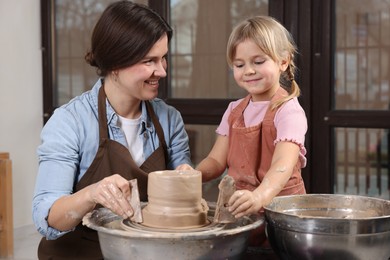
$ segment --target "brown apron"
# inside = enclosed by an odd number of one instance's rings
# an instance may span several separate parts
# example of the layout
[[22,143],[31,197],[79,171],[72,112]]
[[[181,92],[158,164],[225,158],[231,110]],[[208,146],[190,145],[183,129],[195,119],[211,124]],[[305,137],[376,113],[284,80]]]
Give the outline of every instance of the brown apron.
[[[166,169],[167,155],[167,149],[162,128],[149,102],[146,102],[147,111],[156,129],[159,140],[161,145],[151,154],[139,168],[132,158],[128,149],[121,144],[108,138],[106,107],[106,97],[103,85],[99,91],[98,103],[100,143],[97,153],[91,165],[75,187],[76,192],[91,184],[95,183],[113,174],[119,174],[126,179],[132,179],[136,178],[138,183],[141,201],[147,201],[147,183],[148,173],[153,171]],[[80,223],[73,232],[70,232],[55,240],[49,240],[42,238],[38,248],[38,259],[103,259],[102,253],[100,247],[97,232],[84,226]]]
[[[274,119],[277,109],[271,110],[271,104],[288,93],[284,89],[280,87],[273,97],[262,122],[255,126],[245,127],[243,113],[250,100],[249,94],[237,107],[233,109],[229,118],[229,150],[227,162],[228,164],[228,174],[235,179],[237,189],[244,189],[252,191],[260,185],[271,165],[273,153],[275,149],[274,142],[277,132],[274,123]],[[301,174],[301,165],[299,159],[291,177],[283,189],[278,195],[306,194],[304,183]],[[265,235],[263,231],[256,230],[257,243],[253,239],[249,242],[255,245],[261,244],[265,239]]]

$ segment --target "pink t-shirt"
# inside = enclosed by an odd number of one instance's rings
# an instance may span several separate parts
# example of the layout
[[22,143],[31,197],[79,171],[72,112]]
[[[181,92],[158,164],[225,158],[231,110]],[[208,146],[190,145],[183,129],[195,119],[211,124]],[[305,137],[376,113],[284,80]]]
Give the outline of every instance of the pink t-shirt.
[[[275,146],[279,141],[287,141],[295,143],[300,146],[300,157],[302,168],[306,166],[306,150],[304,146],[305,139],[305,135],[307,131],[307,119],[304,110],[300,105],[297,98],[293,98],[282,105],[275,114],[274,123],[278,135],[274,141]],[[260,124],[263,120],[266,112],[271,101],[262,101],[254,102],[250,101],[244,112],[244,121],[246,127],[254,126]],[[216,133],[225,136],[229,136],[229,131],[228,118],[231,112],[243,99],[239,99],[239,100],[231,102],[228,107],[223,116],[220,124],[216,130]]]

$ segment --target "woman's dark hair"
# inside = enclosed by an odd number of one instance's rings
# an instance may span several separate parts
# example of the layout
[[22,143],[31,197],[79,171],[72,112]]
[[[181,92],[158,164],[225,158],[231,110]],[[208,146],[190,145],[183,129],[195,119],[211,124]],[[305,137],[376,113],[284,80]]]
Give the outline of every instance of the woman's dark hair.
[[91,50],[86,54],[85,59],[91,66],[97,67],[97,72],[99,76],[105,76],[112,71],[130,66],[135,64],[145,57],[155,43],[159,40],[166,34],[169,42],[172,36],[172,29],[166,21],[158,14],[145,5],[134,3],[130,1],[119,1],[111,4],[107,7],[96,24],[91,39]]

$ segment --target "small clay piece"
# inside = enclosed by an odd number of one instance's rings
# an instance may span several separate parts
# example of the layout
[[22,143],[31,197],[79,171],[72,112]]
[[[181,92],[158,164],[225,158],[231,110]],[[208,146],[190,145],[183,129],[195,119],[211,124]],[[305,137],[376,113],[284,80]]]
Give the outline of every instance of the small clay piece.
[[214,217],[213,222],[218,223],[234,223],[237,219],[229,212],[228,207],[228,202],[230,198],[236,190],[235,183],[234,179],[230,176],[226,175],[220,182],[218,186],[219,190],[219,193]]
[[129,181],[131,188],[131,193],[130,204],[133,210],[133,216],[129,219],[132,221],[136,223],[142,223],[143,221],[142,213],[141,208],[140,202],[139,191],[137,181],[137,179],[133,179]]

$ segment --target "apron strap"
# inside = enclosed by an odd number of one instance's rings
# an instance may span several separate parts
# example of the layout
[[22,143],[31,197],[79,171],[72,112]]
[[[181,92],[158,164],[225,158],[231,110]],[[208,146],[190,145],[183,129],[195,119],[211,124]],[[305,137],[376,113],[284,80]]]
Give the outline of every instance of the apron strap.
[[106,110],[106,93],[105,95],[103,80],[102,81],[102,85],[99,90],[98,99],[98,108],[99,128],[99,139],[101,143],[102,139],[108,139],[108,130]]
[[278,109],[278,108],[273,109],[273,110],[271,109],[273,104],[280,99],[281,99],[288,95],[288,93],[283,87],[279,87],[278,89],[272,98],[266,113],[263,120],[263,123],[271,125],[275,124],[273,123],[275,115]]

